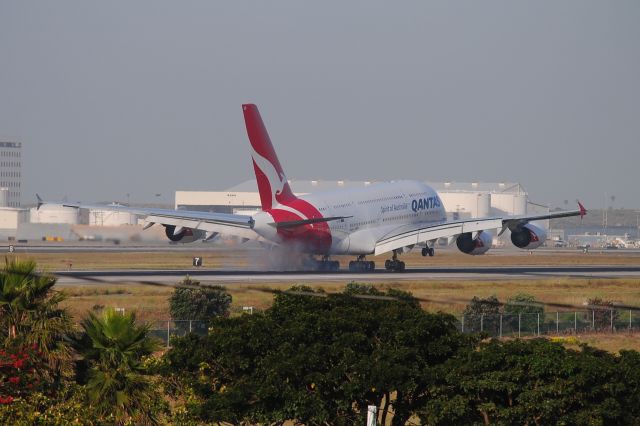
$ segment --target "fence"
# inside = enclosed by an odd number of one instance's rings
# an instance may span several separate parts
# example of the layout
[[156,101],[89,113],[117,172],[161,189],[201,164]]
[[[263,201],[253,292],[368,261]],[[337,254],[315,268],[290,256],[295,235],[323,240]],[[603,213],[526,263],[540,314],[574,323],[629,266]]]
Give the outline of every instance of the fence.
[[601,309],[565,312],[507,314],[485,315],[465,315],[458,317],[458,329],[466,333],[483,332],[488,334],[492,337],[515,337],[566,334],[574,334],[584,332],[605,332],[628,331],[640,329],[640,314],[631,310]]
[[[519,337],[549,335],[572,334],[588,332],[608,332],[640,330],[640,313],[631,310],[597,309],[593,310],[526,314],[466,315],[458,317],[458,329],[463,332],[470,333],[483,332],[492,337]],[[191,332],[205,336],[209,330],[206,321],[186,320],[163,320],[151,322],[151,335],[161,340],[165,346],[169,347],[172,339],[176,337],[181,337]]]
[[187,334],[192,332],[201,335],[206,335],[208,331],[208,327],[207,322],[194,320],[162,320],[160,321],[152,321],[151,326],[150,335],[157,338],[162,341],[165,346],[169,347],[172,339],[176,337],[182,337]]

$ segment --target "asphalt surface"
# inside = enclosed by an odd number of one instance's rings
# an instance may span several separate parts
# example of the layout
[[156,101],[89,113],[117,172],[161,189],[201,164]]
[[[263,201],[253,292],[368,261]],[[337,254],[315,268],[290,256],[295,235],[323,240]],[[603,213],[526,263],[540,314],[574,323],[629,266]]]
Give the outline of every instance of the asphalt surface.
[[[160,244],[124,245],[110,244],[112,245],[100,244],[86,244],[48,245],[44,244],[40,245],[28,244],[30,245],[23,245],[16,243],[13,247],[13,252],[18,253],[57,253],[102,252],[108,253],[111,252],[182,252],[205,251],[217,251],[225,248],[219,246],[200,244],[201,245],[189,244]],[[6,253],[10,251],[9,245],[4,245],[3,248]]]
[[[230,247],[214,243],[193,243],[187,244],[173,243],[135,243],[127,242],[119,244],[100,242],[76,242],[54,243],[43,243],[33,242],[25,244],[16,242],[9,245],[0,245],[0,249],[9,252],[11,245],[14,252],[19,253],[64,253],[89,252],[206,252],[229,251]],[[640,255],[640,249],[621,249],[615,250],[592,248],[589,253]],[[494,248],[490,249],[491,254],[528,255],[528,250],[517,250],[509,246],[508,248]],[[583,252],[575,248],[545,248],[536,249],[536,252],[570,254]],[[236,246],[230,250],[265,250],[260,246],[250,242]],[[437,247],[435,252],[446,251],[457,251],[456,247]]]
[[328,272],[306,271],[267,271],[203,269],[151,270],[76,270],[55,272],[59,284],[95,283],[124,283],[169,284],[176,283],[187,275],[204,282],[231,283],[283,282],[288,281],[302,282],[319,281],[344,281],[357,280],[382,281],[449,280],[453,279],[464,280],[495,280],[534,279],[558,277],[597,278],[640,278],[640,266],[516,266],[494,267],[455,267],[409,268],[400,273],[380,269],[370,272],[357,273],[346,271]]

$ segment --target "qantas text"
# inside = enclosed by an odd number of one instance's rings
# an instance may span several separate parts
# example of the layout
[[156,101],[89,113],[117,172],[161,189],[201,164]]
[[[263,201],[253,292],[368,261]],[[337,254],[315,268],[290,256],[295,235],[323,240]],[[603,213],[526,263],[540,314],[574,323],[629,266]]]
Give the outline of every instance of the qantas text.
[[417,212],[421,210],[431,209],[433,208],[440,207],[441,203],[439,197],[435,196],[425,198],[417,199],[412,200],[411,207],[413,212]]

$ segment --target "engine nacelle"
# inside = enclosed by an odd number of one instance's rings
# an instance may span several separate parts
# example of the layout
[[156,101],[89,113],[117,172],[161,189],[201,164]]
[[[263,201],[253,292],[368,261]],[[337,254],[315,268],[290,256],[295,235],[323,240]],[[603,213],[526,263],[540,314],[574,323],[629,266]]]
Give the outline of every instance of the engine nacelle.
[[174,234],[176,227],[173,225],[165,225],[165,233],[169,240],[175,242],[188,243],[203,239],[206,237],[206,232],[199,230],[194,230],[190,228],[183,228],[178,234]]
[[514,245],[519,248],[528,250],[538,248],[546,241],[547,236],[545,230],[539,227],[529,223],[521,226],[516,229],[511,231],[511,240]]
[[474,240],[472,234],[473,233],[464,233],[458,236],[456,240],[456,245],[461,252],[472,255],[480,255],[486,253],[491,248],[492,242],[492,235],[482,230]]

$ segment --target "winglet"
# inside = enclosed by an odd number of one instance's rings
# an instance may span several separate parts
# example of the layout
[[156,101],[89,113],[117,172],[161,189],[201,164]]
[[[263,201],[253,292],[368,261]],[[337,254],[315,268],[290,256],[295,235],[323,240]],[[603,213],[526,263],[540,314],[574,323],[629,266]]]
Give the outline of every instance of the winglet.
[[580,201],[579,200],[577,201],[579,208],[581,220],[587,213],[587,211],[586,209]]
[[37,203],[37,210],[41,209],[40,208],[44,203],[44,202],[41,197],[37,194],[36,193]]

